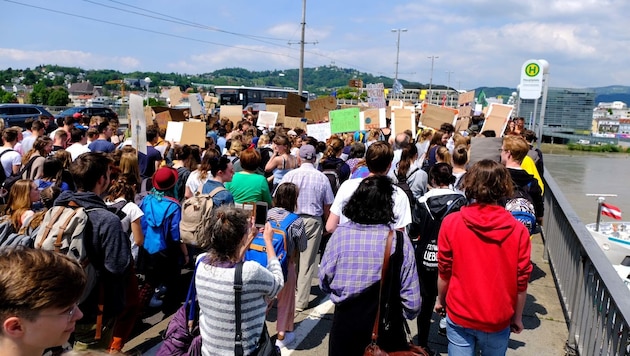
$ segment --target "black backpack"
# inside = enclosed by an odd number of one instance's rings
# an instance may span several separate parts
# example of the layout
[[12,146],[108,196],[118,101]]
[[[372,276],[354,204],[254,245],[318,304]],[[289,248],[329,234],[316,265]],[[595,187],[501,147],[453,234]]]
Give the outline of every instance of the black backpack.
[[[7,198],[12,186],[19,180],[22,179],[23,174],[28,171],[30,176],[30,171],[31,167],[36,159],[42,156],[34,156],[28,161],[26,165],[23,166],[17,174],[11,175],[7,178],[3,167],[0,166],[2,173],[0,177],[4,175],[4,179],[1,180],[0,187],[0,198],[6,203],[6,198]],[[0,158],[5,153],[9,151],[14,151],[12,150],[6,150],[0,154]]]
[[[7,177],[3,167],[0,165],[0,173],[0,184],[4,183]],[[12,149],[8,149],[0,153],[0,160],[5,153],[15,151]]]
[[341,161],[340,162],[336,164],[334,168],[332,167],[326,168],[321,171],[325,174],[328,179],[332,189],[334,195],[336,196],[338,190],[341,183],[339,175],[340,175],[340,168],[345,162]]
[[408,184],[407,179],[417,172],[420,168],[415,168],[415,169],[411,171],[411,173],[406,176],[402,177],[397,174],[397,181],[398,181],[395,185],[402,189],[405,193],[406,194],[408,199],[409,199],[410,206],[412,209],[412,213],[417,201],[414,197],[409,185]]

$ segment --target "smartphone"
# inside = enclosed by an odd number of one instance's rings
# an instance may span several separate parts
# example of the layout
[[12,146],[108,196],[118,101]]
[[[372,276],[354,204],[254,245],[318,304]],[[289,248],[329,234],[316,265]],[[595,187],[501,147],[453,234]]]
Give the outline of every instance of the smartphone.
[[254,216],[256,211],[255,208],[255,203],[251,202],[247,202],[245,203],[235,204],[235,207],[242,209],[248,214],[253,217]]
[[259,228],[264,227],[267,221],[267,216],[268,206],[266,202],[257,202],[255,208],[255,226]]

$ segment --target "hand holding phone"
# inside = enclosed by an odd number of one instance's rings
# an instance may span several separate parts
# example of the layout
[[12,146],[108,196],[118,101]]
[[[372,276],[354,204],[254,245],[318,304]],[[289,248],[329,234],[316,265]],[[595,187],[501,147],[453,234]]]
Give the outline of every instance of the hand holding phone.
[[268,206],[266,202],[257,202],[255,208],[255,226],[258,228],[264,227],[267,221],[267,218]]

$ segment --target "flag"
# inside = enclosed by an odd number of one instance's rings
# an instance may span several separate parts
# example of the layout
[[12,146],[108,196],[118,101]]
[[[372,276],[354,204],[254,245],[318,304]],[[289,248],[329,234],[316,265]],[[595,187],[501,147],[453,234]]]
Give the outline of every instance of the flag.
[[396,79],[395,78],[393,85],[393,90],[394,94],[400,94],[403,92],[404,88],[402,84]]
[[621,220],[622,218],[621,212],[620,208],[617,207],[609,204],[603,203],[601,205],[601,214],[612,218],[617,220]]
[[479,95],[477,99],[477,104],[481,104],[482,106],[482,108],[488,106],[488,101],[487,103],[485,92],[482,90]]

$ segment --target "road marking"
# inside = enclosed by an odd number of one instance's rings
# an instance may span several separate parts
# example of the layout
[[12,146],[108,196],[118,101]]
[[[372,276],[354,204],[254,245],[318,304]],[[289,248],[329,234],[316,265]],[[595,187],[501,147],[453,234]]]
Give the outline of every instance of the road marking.
[[[318,306],[314,308],[311,312],[297,327],[294,331],[295,335],[295,340],[288,347],[294,347],[300,344],[310,333],[317,325],[323,316],[329,313],[333,309],[334,305],[330,300],[329,294],[327,295]],[[286,356],[291,355],[294,350],[283,347],[281,351],[282,356]]]

